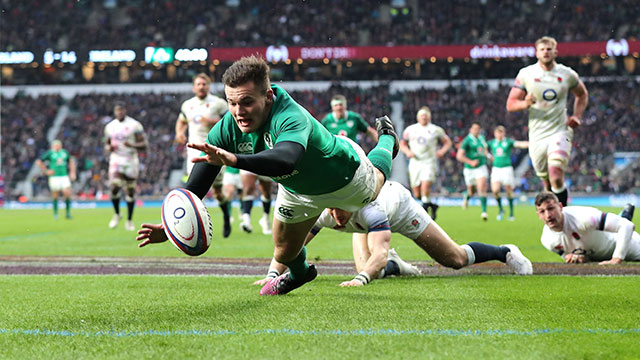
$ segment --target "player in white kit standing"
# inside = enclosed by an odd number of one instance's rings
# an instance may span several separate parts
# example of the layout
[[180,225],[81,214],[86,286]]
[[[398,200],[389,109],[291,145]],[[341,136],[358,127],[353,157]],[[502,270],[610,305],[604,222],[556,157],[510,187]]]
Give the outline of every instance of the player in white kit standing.
[[139,163],[138,152],[147,149],[147,142],[142,124],[136,120],[126,115],[126,106],[122,103],[117,103],[114,107],[114,119],[106,125],[104,130],[105,142],[105,152],[109,154],[109,185],[113,207],[115,212],[109,224],[109,228],[116,228],[121,218],[120,211],[120,193],[123,188],[128,210],[128,216],[124,227],[128,231],[134,231],[135,229],[132,218],[135,202],[135,196],[136,184],[139,173]]
[[[195,96],[187,100],[182,104],[180,113],[177,120],[175,129],[176,133],[175,138],[175,142],[179,144],[187,144],[187,138],[186,134],[188,129],[188,142],[193,143],[204,143],[208,134],[211,129],[222,117],[227,111],[227,104],[225,100],[210,93],[211,78],[207,75],[203,73],[199,73],[194,77],[192,90]],[[214,196],[220,205],[223,215],[223,237],[228,237],[231,231],[230,218],[230,204],[222,191],[224,174],[224,169],[221,170],[214,181],[212,188]],[[187,148],[187,173],[190,173],[194,164],[190,160],[201,155],[201,151],[190,148]]]
[[541,237],[541,241],[545,248],[560,255],[568,263],[582,263],[592,261],[598,261],[600,265],[619,264],[625,261],[640,261],[640,234],[634,231],[635,226],[631,221],[634,209],[634,205],[628,204],[620,215],[604,212],[592,207],[574,206],[563,207],[554,194],[549,192],[542,192],[535,198],[535,204],[538,216],[545,224]]
[[[565,173],[571,153],[571,143],[573,136],[573,129],[581,125],[581,118],[588,103],[588,93],[586,87],[574,70],[555,61],[557,54],[557,43],[555,39],[545,36],[536,41],[536,56],[539,62],[521,69],[516,78],[515,83],[508,96],[506,107],[508,112],[515,112],[529,109],[529,152],[536,174],[543,182],[546,190],[550,190],[558,197],[562,204],[566,206],[568,198],[568,191],[565,185]],[[567,96],[570,91],[575,97],[572,116],[567,116]]]
[[[400,145],[400,149],[409,159],[409,167],[408,167],[410,182],[414,198],[420,200],[424,209],[429,213],[432,219],[436,220],[436,213],[438,205],[431,201],[431,186],[436,181],[437,166],[438,159],[443,157],[452,146],[452,142],[442,127],[436,125],[431,122],[431,112],[428,106],[423,106],[416,114],[417,123],[410,125],[404,130]],[[442,143],[441,149],[437,149],[438,141]]]

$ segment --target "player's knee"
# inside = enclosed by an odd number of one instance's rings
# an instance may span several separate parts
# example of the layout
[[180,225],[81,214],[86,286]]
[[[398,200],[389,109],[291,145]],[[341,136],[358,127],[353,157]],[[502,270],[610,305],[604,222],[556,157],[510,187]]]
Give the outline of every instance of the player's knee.
[[569,161],[565,158],[561,157],[550,157],[548,160],[549,176],[551,177],[563,174],[568,162]]

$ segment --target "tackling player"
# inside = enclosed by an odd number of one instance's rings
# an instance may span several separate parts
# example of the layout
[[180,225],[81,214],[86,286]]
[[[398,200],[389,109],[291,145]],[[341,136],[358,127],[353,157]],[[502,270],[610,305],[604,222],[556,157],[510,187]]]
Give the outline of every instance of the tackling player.
[[581,263],[591,261],[598,261],[600,265],[619,264],[625,261],[640,261],[640,234],[634,231],[635,225],[631,222],[634,208],[631,204],[627,205],[621,215],[603,212],[593,207],[571,206],[563,207],[556,195],[550,192],[540,192],[535,199],[535,204],[538,216],[545,224],[541,238],[542,245],[549,250],[558,254],[568,263]]
[[357,137],[358,133],[364,133],[368,136],[376,143],[378,139],[378,135],[376,131],[373,127],[369,126],[362,116],[355,112],[347,110],[347,101],[345,96],[341,95],[334,95],[331,100],[331,108],[332,112],[326,115],[321,121],[322,125],[331,133],[335,135],[345,136],[357,143]]
[[[346,138],[333,136],[283,89],[269,81],[269,68],[264,59],[250,55],[235,62],[222,74],[229,111],[210,132],[205,144],[187,144],[192,148],[203,151],[207,154],[192,160],[197,163],[190,174],[186,188],[203,198],[222,165],[228,165],[270,177],[280,184],[276,202],[273,226],[274,256],[277,261],[286,265],[290,271],[272,280],[261,289],[261,295],[278,295],[287,293],[314,279],[318,275],[315,266],[307,264],[304,243],[307,234],[324,208],[337,207],[354,212],[376,198],[391,169],[392,159],[398,152],[398,139],[390,119],[385,116],[376,120],[379,139],[377,146],[367,156],[358,145]],[[142,240],[140,246],[167,240],[161,224],[144,224],[136,240]]]
[[[448,152],[452,145],[452,141],[447,135],[442,127],[436,125],[431,122],[431,112],[428,106],[423,106],[417,113],[416,117],[417,123],[409,126],[404,130],[400,145],[400,149],[409,159],[409,167],[408,167],[410,182],[414,198],[420,200],[422,205],[434,220],[436,219],[436,213],[439,206],[431,201],[430,193],[432,184],[436,181],[437,163],[439,158],[441,158]],[[439,140],[442,145],[439,150],[436,148]]]
[[469,198],[474,195],[474,190],[477,190],[481,203],[481,217],[485,222],[488,218],[487,212],[487,186],[488,170],[486,165],[487,161],[487,144],[485,138],[480,134],[482,129],[478,122],[473,122],[470,128],[469,133],[462,142],[457,152],[456,159],[464,164],[463,174],[467,190],[463,200],[463,208],[467,209]]
[[[58,219],[58,198],[61,190],[65,199],[65,210],[67,219],[71,219],[70,209],[71,181],[75,181],[76,177],[76,168],[74,159],[69,154],[66,150],[62,148],[62,142],[56,139],[51,142],[51,149],[44,153],[36,162],[44,174],[48,176],[48,183],[52,198],[54,218]],[[48,161],[48,168],[44,163]]]
[[[186,133],[188,128],[189,135],[188,140],[191,143],[203,143],[212,127],[218,122],[227,110],[227,105],[224,100],[210,93],[211,78],[202,72],[194,76],[192,90],[195,96],[187,100],[182,104],[180,113],[176,122],[175,131],[175,142],[179,144],[185,144],[187,141]],[[218,202],[223,214],[223,237],[225,238],[229,236],[231,232],[230,217],[230,205],[222,190],[223,183],[224,171],[221,171],[214,181],[212,188],[213,195]],[[187,173],[191,173],[194,163],[190,160],[199,156],[201,152],[198,149],[187,148]]]
[[528,141],[517,141],[511,138],[505,137],[506,131],[504,126],[500,125],[494,129],[494,138],[487,143],[493,159],[491,174],[491,189],[497,202],[499,209],[499,213],[496,220],[501,221],[504,216],[504,212],[501,200],[500,193],[501,187],[504,186],[508,200],[510,213],[509,218],[510,222],[514,220],[513,191],[515,181],[514,176],[514,170],[511,161],[512,148],[528,148]]
[[[361,209],[354,212],[349,212],[333,208],[325,210],[307,236],[307,244],[323,228],[332,228],[339,231],[353,233],[353,252],[358,274],[353,280],[342,282],[340,286],[359,286],[366,285],[374,279],[383,277],[388,273],[418,275],[417,269],[413,270],[393,252],[388,261],[388,255],[391,233],[398,233],[412,240],[435,260],[442,265],[456,269],[477,263],[493,260],[498,260],[506,264],[518,274],[523,275],[532,274],[532,264],[515,245],[498,246],[475,242],[460,246],[453,241],[446,232],[435,223],[418,203],[412,199],[410,192],[397,182],[387,181],[383,187],[377,199]],[[272,260],[268,275],[265,279],[255,282],[262,283],[285,270],[285,266]]]
[[126,115],[126,109],[124,103],[117,103],[114,107],[114,119],[106,125],[104,130],[105,142],[104,148],[106,153],[110,153],[109,158],[109,184],[114,211],[114,215],[109,223],[109,228],[116,228],[121,218],[120,211],[120,190],[125,188],[125,200],[127,204],[128,214],[125,229],[133,232],[135,228],[132,219],[135,203],[136,182],[139,174],[139,165],[138,152],[147,149],[147,142],[142,124],[136,120]]
[[[509,94],[506,105],[507,111],[514,112],[525,110],[529,110],[529,152],[536,174],[543,182],[546,190],[555,193],[563,205],[567,205],[568,191],[565,185],[565,172],[570,158],[573,129],[581,125],[581,118],[588,103],[588,93],[586,87],[574,70],[555,61],[557,54],[557,43],[555,39],[546,36],[537,40],[535,44],[538,62],[534,64],[521,69],[516,78],[515,83]],[[567,117],[567,97],[569,92],[573,93],[575,97],[572,116]]]

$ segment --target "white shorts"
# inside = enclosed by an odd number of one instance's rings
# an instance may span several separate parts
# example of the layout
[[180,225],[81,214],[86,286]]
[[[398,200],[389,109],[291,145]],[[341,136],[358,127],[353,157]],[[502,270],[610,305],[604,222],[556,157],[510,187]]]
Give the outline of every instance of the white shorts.
[[128,161],[119,161],[111,160],[109,166],[109,177],[110,181],[120,177],[119,175],[123,175],[129,180],[137,180],[139,173],[139,159],[135,158]]
[[398,208],[397,212],[399,212],[402,219],[404,219],[402,223],[397,225],[399,228],[394,231],[412,240],[416,240],[424,231],[428,225],[433,221],[422,206],[417,203],[413,198],[405,199],[406,206]]
[[248,175],[253,175],[257,176],[257,179],[261,181],[272,182],[274,181],[270,178],[270,177],[262,175],[258,175],[253,173],[249,171],[240,169],[240,174],[241,176]]
[[626,255],[624,260],[627,261],[640,261],[640,235],[637,231],[632,234],[632,238],[629,245],[629,249]]
[[231,173],[225,172],[224,175],[223,180],[223,184],[224,186],[231,185],[235,187],[237,188],[235,189],[240,189],[242,188],[242,184],[241,177],[239,173]]
[[437,169],[437,163],[434,161],[428,161],[428,162],[412,159],[410,159],[408,168],[411,188],[419,186],[423,181],[427,181],[433,183],[435,182]]
[[465,167],[463,170],[464,179],[467,186],[471,186],[476,185],[476,180],[480,178],[488,178],[488,169],[486,165],[479,166],[481,167],[471,169]]
[[538,177],[544,178],[548,178],[548,163],[553,160],[554,163],[559,164],[562,170],[566,170],[570,157],[572,145],[573,130],[568,127],[567,131],[562,131],[541,140],[529,140],[529,154],[532,161],[535,172]]
[[65,175],[63,176],[50,176],[48,179],[48,183],[50,191],[53,192],[61,191],[67,189],[71,188],[71,184],[69,176]]
[[299,223],[320,215],[325,208],[339,208],[346,211],[355,212],[369,203],[375,194],[377,186],[377,176],[376,169],[359,146],[352,141],[345,138],[351,145],[358,154],[360,159],[360,165],[357,169],[351,181],[343,187],[331,193],[316,195],[310,195],[296,194],[289,191],[281,185],[279,185],[275,207],[274,216],[280,221],[284,223]]
[[512,166],[502,167],[497,167],[493,166],[491,173],[491,183],[499,183],[505,186],[509,186],[513,188],[515,183],[514,170]]
[[[202,151],[195,149],[187,148],[187,174],[190,174],[195,164],[190,160],[195,157],[199,157]],[[226,172],[226,167],[222,166],[211,187],[221,187],[223,184],[224,176]]]

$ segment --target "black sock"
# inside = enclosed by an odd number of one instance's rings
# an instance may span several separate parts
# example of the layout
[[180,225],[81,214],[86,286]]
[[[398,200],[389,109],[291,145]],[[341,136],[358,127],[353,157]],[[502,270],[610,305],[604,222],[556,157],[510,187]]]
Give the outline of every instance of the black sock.
[[242,213],[245,214],[245,213],[250,215],[253,204],[253,199],[249,200],[242,200],[242,205],[241,203],[242,209]]
[[130,201],[132,202],[127,202],[128,214],[128,220],[131,220],[132,218],[133,213],[134,209],[135,201]]
[[630,204],[627,204],[624,209],[620,214],[620,216],[630,221],[632,221],[634,211],[634,207]]
[[386,265],[384,269],[385,271],[384,277],[385,275],[385,277],[393,275],[400,275],[400,271],[399,267],[396,262],[392,260],[388,260]]
[[502,246],[501,247],[478,242],[472,242],[467,244],[474,251],[475,257],[475,263],[480,263],[492,260],[498,260],[502,262],[506,262],[506,255],[510,250],[509,248]]
[[120,200],[119,198],[117,199],[112,199],[112,202],[115,214],[119,215],[120,207]]
[[267,199],[269,200],[262,200],[264,214],[269,214],[270,212],[271,203],[271,199]]
[[226,201],[228,202],[220,203],[219,205],[221,209],[223,214],[223,218],[225,222],[228,222],[230,219],[230,202]]
[[563,206],[567,206],[568,198],[568,190],[566,187],[564,190],[558,193],[553,192],[558,198],[558,199],[562,204]]

